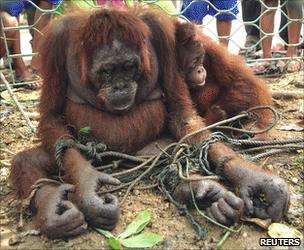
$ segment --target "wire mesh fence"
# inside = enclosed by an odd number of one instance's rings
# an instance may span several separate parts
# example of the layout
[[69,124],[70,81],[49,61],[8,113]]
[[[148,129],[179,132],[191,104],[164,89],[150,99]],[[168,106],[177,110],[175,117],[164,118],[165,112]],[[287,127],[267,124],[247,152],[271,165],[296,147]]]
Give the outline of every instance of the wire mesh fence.
[[[15,31],[30,33],[32,38],[35,34],[43,35],[42,31],[38,26],[46,16],[56,18],[70,12],[72,8],[91,9],[105,7],[124,7],[140,5],[157,7],[170,15],[179,17],[184,20],[194,22],[202,28],[204,32],[216,40],[225,40],[229,41],[229,45],[228,49],[233,53],[238,53],[244,56],[248,63],[255,63],[259,61],[276,60],[285,60],[296,59],[303,60],[303,50],[298,51],[291,56],[286,54],[287,49],[303,46],[303,37],[297,33],[303,34],[303,26],[304,22],[303,13],[303,0],[276,0],[277,4],[267,4],[271,1],[259,0],[177,0],[173,1],[167,0],[65,0],[47,0],[50,4],[51,8],[44,8],[39,4],[43,1],[31,0],[14,1],[10,0],[2,0],[0,4],[1,11],[0,26],[1,30],[0,53],[0,58],[5,53],[9,74],[9,81],[1,72],[2,85],[9,90],[9,87],[21,85],[16,80],[14,68],[14,59],[23,58],[28,57],[30,59],[36,55],[35,49],[30,48],[34,46],[26,46],[27,49],[16,52],[10,48],[10,43],[15,41],[17,38],[10,38],[8,34]],[[271,37],[274,43],[278,42],[282,44],[283,50],[278,56],[276,55],[270,58],[263,58],[261,51],[265,41]],[[5,11],[14,16],[21,15],[27,19],[27,24],[9,25],[5,25],[4,16]],[[261,25],[261,20],[269,15],[273,16],[272,22]],[[293,29],[294,35],[288,34],[288,29]],[[21,34],[21,43],[29,42],[24,40]],[[28,82],[21,82],[22,86]],[[17,97],[15,101],[18,106]],[[30,127],[32,126],[28,120]]]
[[[303,44],[303,38],[298,39],[296,43],[289,42],[287,32],[288,26],[295,23],[301,23],[301,31],[303,35],[303,25],[304,21],[303,14],[296,18],[292,18],[288,13],[288,1],[284,0],[278,1],[278,6],[267,6],[264,0],[248,0],[244,1],[228,0],[187,0],[181,1],[159,0],[79,0],[70,1],[61,0],[50,9],[43,9],[38,5],[39,1],[29,0],[18,1],[4,0],[2,5],[8,4],[7,11],[13,12],[14,8],[20,8],[20,4],[14,5],[14,2],[24,2],[24,8],[27,16],[31,15],[29,9],[35,9],[41,12],[41,15],[31,23],[27,25],[19,25],[15,27],[5,27],[1,18],[1,38],[4,42],[5,51],[10,65],[13,58],[34,56],[31,52],[16,54],[12,54],[8,47],[8,39],[6,33],[15,30],[22,30],[26,29],[32,31],[41,32],[35,27],[45,15],[61,16],[68,12],[69,6],[73,6],[86,9],[93,8],[98,8],[102,6],[119,6],[118,2],[123,2],[128,6],[137,5],[137,4],[157,7],[168,13],[169,15],[178,16],[184,20],[196,22],[203,30],[206,33],[215,39],[228,39],[230,43],[229,49],[234,53],[240,53],[245,55],[247,62],[255,62],[261,60],[275,60],[276,58],[266,59],[254,54],[253,57],[251,52],[260,49],[263,41],[272,36],[274,41],[279,41],[285,48],[297,46]],[[279,27],[275,27],[275,31],[268,33],[259,27],[259,23],[262,17],[274,11],[276,12],[276,21],[279,21],[277,17],[281,16],[282,23]],[[232,21],[233,21],[230,34],[224,35],[218,34],[216,27],[219,22]],[[303,12],[303,0],[290,0],[293,4],[290,8],[298,8],[297,12]],[[250,12],[250,18],[245,12]],[[246,41],[246,37],[250,39],[252,41]],[[280,57],[280,60],[289,58]],[[230,4],[222,4],[226,2]],[[298,57],[302,57],[299,53]]]

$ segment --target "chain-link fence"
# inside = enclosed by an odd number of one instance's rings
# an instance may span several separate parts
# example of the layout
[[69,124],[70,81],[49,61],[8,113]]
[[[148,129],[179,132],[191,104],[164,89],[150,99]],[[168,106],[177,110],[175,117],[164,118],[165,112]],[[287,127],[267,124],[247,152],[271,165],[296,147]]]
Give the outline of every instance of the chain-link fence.
[[[16,81],[14,69],[14,59],[20,58],[22,60],[26,58],[31,58],[36,55],[35,49],[31,50],[31,46],[25,46],[27,49],[17,52],[11,49],[9,45],[17,39],[13,37],[11,39],[8,34],[15,31],[26,33],[32,36],[36,33],[43,36],[42,31],[38,27],[40,22],[47,16],[51,16],[55,18],[69,12],[75,7],[85,9],[105,7],[116,7],[138,5],[148,5],[160,8],[164,11],[173,16],[177,16],[185,20],[194,22],[202,28],[204,32],[216,40],[224,40],[229,41],[229,45],[228,49],[233,53],[238,53],[244,56],[248,64],[260,61],[275,60],[288,60],[292,59],[303,60],[303,50],[294,49],[296,52],[288,56],[288,48],[296,48],[303,47],[303,25],[304,21],[303,14],[303,0],[280,0],[276,1],[256,0],[174,0],[93,0],[49,0],[46,2],[53,3],[50,8],[44,8],[39,4],[43,1],[31,0],[16,1],[8,0],[2,0],[0,4],[1,10],[0,26],[1,30],[0,34],[1,36],[0,53],[5,54],[5,59],[1,59],[8,64],[9,73],[9,77],[5,77],[1,72],[2,85],[10,91],[12,86],[25,85],[26,81],[20,83]],[[21,15],[27,19],[27,24],[19,24],[16,26],[5,25],[4,16],[5,11],[14,16]],[[273,44],[277,43],[281,44],[281,49],[276,51],[270,58],[264,58],[262,52],[261,47],[268,45],[271,36]],[[24,40],[22,35],[20,36],[21,43],[29,42]],[[288,29],[292,30],[293,34],[288,33]],[[277,2],[277,4],[269,4],[269,2]],[[18,106],[18,99],[15,100]]]

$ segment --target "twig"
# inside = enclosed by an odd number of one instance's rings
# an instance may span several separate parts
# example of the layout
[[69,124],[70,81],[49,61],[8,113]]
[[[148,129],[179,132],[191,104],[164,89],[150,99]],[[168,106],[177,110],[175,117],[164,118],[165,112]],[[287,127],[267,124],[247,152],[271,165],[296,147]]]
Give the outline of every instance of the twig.
[[[127,160],[137,162],[143,162],[146,160],[139,157],[130,155],[127,154],[114,151],[105,151],[107,152],[98,153],[97,155],[97,159],[101,161],[103,157],[118,157]],[[85,145],[84,148],[82,144],[81,144],[77,144],[77,147],[78,145],[81,150],[83,147],[85,151],[86,147]]]
[[120,203],[122,205],[125,201],[129,193],[132,189],[138,182],[139,181],[148,173],[154,168],[157,162],[160,158],[162,154],[163,153],[159,154],[156,158],[155,156],[154,160],[149,168],[148,168],[140,175],[133,181],[132,182],[128,188],[123,198]]
[[265,166],[269,159],[269,157],[268,157],[260,164],[261,168],[265,168],[263,167]]
[[12,155],[14,155],[16,154],[8,149],[0,148],[0,151],[8,153]]
[[295,99],[303,99],[304,97],[304,96],[303,92],[299,91],[272,91],[271,94],[272,92],[272,97],[275,99],[288,99],[286,100]]
[[112,163],[105,165],[95,167],[96,170],[101,171],[112,168],[114,169],[118,167],[121,162],[122,164],[123,160],[115,160],[117,161],[112,161]]
[[109,190],[107,190],[99,192],[98,193],[102,194],[107,193],[111,193],[119,190],[124,188],[128,186],[133,182],[131,181],[132,182],[124,183],[116,187]]
[[142,187],[137,187],[136,190],[145,190],[154,188],[158,186],[160,184],[157,183],[156,183]]
[[18,100],[12,90],[9,84],[4,75],[0,72],[0,76],[2,81],[4,82],[5,86],[13,100],[19,110],[25,119],[32,132],[36,132],[34,131],[36,130],[34,126],[24,111]]
[[5,160],[0,160],[0,164],[6,167],[10,167],[8,166],[12,165]]
[[145,166],[149,163],[155,158],[153,157],[150,158],[144,162],[137,166],[133,168],[127,170],[112,174],[113,177],[115,177],[123,175],[129,174],[136,171],[140,169],[144,166]]
[[160,147],[161,146],[157,143],[156,142],[155,146],[169,158],[171,158],[171,155],[164,151],[164,149]]
[[19,217],[18,227],[17,227],[19,230],[23,228],[24,226],[23,211],[24,213],[22,203],[18,204],[20,205],[19,209],[20,207],[19,214],[20,212]]
[[150,157],[154,160],[153,161],[150,167],[148,168],[134,180],[128,188],[123,198],[120,203],[121,204],[123,204],[125,201],[128,195],[131,190],[138,182],[139,181],[154,168],[157,164],[157,163],[162,156],[170,148],[176,144],[175,143],[168,145],[164,150],[164,151],[160,153],[155,157],[156,156]]
[[21,133],[19,129],[16,131],[19,136],[23,139],[29,139],[22,133]]
[[[224,235],[218,243],[215,248],[215,250],[219,250],[222,246],[226,240],[227,240],[231,233],[232,232],[227,230]],[[229,228],[233,230],[235,228],[232,226]]]

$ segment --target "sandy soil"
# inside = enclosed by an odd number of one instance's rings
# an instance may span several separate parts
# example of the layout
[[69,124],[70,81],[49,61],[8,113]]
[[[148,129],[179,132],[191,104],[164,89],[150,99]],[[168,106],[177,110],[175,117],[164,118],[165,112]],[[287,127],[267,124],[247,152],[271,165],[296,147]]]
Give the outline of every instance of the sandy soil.
[[[12,105],[6,92],[2,89],[1,96],[7,100],[6,104],[1,103],[1,133],[0,198],[1,202],[0,213],[1,237],[0,249],[103,249],[108,247],[104,237],[89,229],[84,235],[68,240],[49,240],[42,236],[36,235],[29,215],[24,214],[24,226],[20,229],[18,225],[20,218],[20,204],[15,198],[11,189],[7,183],[7,177],[9,170],[9,163],[14,154],[26,148],[32,147],[38,143],[36,136],[30,132],[19,111]],[[209,223],[197,215],[200,222],[209,230],[206,238],[198,241],[194,231],[187,219],[181,215],[174,205],[165,200],[163,195],[157,190],[133,191],[122,208],[121,219],[113,234],[118,234],[136,217],[137,213],[145,209],[149,210],[152,218],[149,230],[160,234],[164,240],[155,248],[184,249],[213,249],[224,235],[224,230]],[[291,193],[291,200],[289,212],[284,218],[282,223],[299,230],[303,233],[304,223],[302,216],[304,212],[303,200],[304,153],[300,152],[292,154],[282,154],[261,160],[265,168],[272,170],[277,173],[288,182]],[[283,131],[281,126],[292,125],[303,127],[303,118],[304,114],[303,99],[275,100],[275,106],[281,115],[281,120],[273,130],[271,136],[278,139],[297,138],[303,135],[303,131]],[[231,234],[221,249],[259,249],[259,238],[267,236],[268,232],[252,224],[245,223],[239,233]],[[266,79],[268,86],[273,90],[288,91],[295,91],[304,94],[303,72],[281,76],[280,78]],[[37,125],[36,103],[39,92],[21,88],[13,90],[30,116],[33,123]]]

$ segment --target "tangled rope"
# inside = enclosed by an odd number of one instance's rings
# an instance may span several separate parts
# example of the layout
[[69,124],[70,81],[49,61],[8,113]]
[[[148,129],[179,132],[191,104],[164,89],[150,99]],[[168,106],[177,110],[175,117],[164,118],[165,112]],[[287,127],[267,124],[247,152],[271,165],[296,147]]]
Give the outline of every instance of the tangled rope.
[[107,151],[107,146],[103,143],[91,142],[91,141],[86,143],[85,145],[72,139],[64,140],[66,139],[61,139],[56,143],[55,148],[55,157],[57,165],[62,169],[63,165],[63,158],[62,160],[63,151],[69,148],[76,148],[80,150],[82,152],[90,159],[94,159],[99,162],[102,163],[103,158],[107,157],[118,158],[135,162],[143,162],[144,160],[142,158],[122,153],[113,151]]
[[[232,117],[218,122],[205,127],[188,134],[182,138],[180,140],[177,146],[185,141],[190,138],[200,133],[208,130],[217,128],[218,129],[228,129],[232,131],[236,131],[244,133],[251,135],[259,134],[267,132],[274,127],[277,123],[279,119],[279,116],[275,109],[270,106],[257,106],[252,108],[251,108],[246,111],[242,112],[238,115]],[[243,118],[252,119],[256,122],[259,117],[259,115],[255,113],[256,110],[260,110],[261,109],[266,109],[272,112],[273,116],[273,121],[270,123],[271,124],[262,130],[249,130],[236,128],[232,126],[222,126],[220,125],[236,122],[234,121],[239,121]]]
[[[298,150],[304,148],[304,139],[299,139],[264,141],[259,141],[239,139],[233,139],[221,132],[215,132],[210,134],[208,138],[194,147],[193,147],[184,142],[188,138],[207,129],[218,127],[220,125],[246,117],[253,117],[252,112],[257,109],[264,108],[270,109],[274,115],[274,120],[268,128],[260,131],[255,131],[241,130],[244,132],[254,134],[267,131],[273,127],[278,117],[275,111],[269,107],[257,107],[241,114],[199,130],[187,135],[177,142],[169,145],[165,148],[160,150],[159,154],[151,156],[140,157],[108,150],[104,143],[88,142],[83,144],[70,139],[66,140],[59,140],[55,147],[55,155],[58,166],[62,168],[62,155],[64,150],[68,148],[77,148],[92,161],[94,166],[98,169],[119,179],[122,183],[120,186],[110,189],[102,188],[99,194],[113,192],[123,189],[127,189],[120,203],[123,204],[126,200],[131,190],[140,183],[144,183],[144,188],[149,188],[158,186],[168,200],[174,204],[178,209],[182,210],[193,226],[199,239],[203,238],[207,233],[206,228],[199,223],[187,207],[175,200],[172,194],[176,186],[182,181],[189,181],[190,188],[192,193],[192,202],[199,214],[214,224],[232,232],[238,232],[215,221],[198,208],[191,186],[191,181],[210,179],[220,179],[213,172],[208,159],[208,150],[211,144],[219,141],[225,143],[230,144],[235,150],[247,154],[244,156],[251,160],[256,160],[273,154],[277,152]],[[128,164],[132,163],[133,167],[121,170],[120,167],[126,163]],[[190,177],[191,172],[200,173],[201,177]],[[110,156],[113,162],[105,165],[104,159],[109,159]],[[268,150],[271,149],[270,151],[253,155],[257,152]]]

